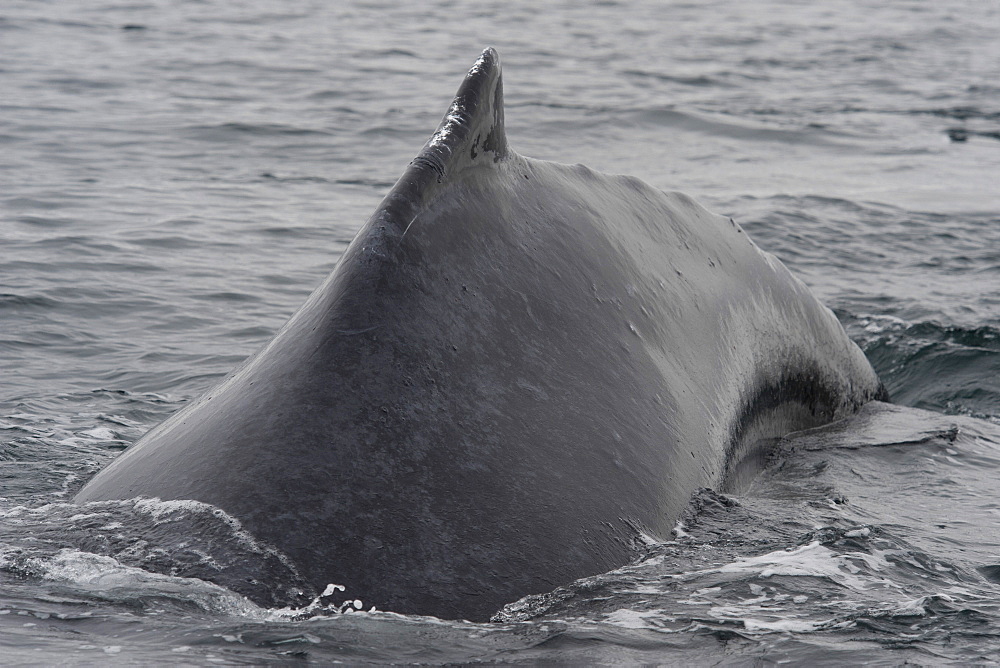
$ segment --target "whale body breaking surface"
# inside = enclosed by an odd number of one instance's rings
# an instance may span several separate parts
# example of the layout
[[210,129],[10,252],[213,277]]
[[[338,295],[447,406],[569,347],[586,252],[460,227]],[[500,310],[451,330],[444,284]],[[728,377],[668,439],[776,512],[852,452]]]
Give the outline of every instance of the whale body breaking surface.
[[441,125],[354,239],[331,275],[268,343],[209,392],[150,431],[84,486],[75,499],[83,502],[144,496],[209,502],[237,518],[252,534],[278,548],[317,590],[336,582],[365,603],[396,612],[485,621],[505,603],[623,565],[642,553],[645,540],[665,540],[696,489],[727,484],[765,440],[844,417],[886,393],[871,366],[834,317],[776,258],[760,250],[733,221],[709,212],[684,194],[660,192],[637,179],[521,157],[509,147],[504,129],[500,58],[488,48],[469,72]]

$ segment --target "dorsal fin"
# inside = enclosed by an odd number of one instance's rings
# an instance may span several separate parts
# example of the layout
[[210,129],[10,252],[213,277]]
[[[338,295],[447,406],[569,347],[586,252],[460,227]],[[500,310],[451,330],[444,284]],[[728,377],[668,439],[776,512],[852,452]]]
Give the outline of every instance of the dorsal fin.
[[447,113],[436,131],[412,163],[431,167],[438,173],[438,181],[450,174],[472,165],[482,164],[486,161],[494,163],[506,158],[509,153],[504,126],[504,118],[501,65],[498,53],[492,48],[487,48],[469,71]]
[[[495,164],[515,155],[508,147],[505,133],[501,69],[499,56],[493,48],[487,48],[469,71],[448,111],[437,130],[383,200],[370,221],[376,226],[370,233],[381,234],[375,230],[391,230],[403,236],[416,216],[447,180],[469,167]],[[366,235],[362,246],[373,248],[378,244]]]

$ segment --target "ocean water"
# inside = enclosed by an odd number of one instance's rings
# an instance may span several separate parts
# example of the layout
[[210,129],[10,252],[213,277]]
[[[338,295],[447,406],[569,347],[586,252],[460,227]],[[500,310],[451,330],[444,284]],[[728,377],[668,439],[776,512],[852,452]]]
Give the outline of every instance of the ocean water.
[[[716,664],[993,664],[1000,652],[1000,208],[1000,5],[989,0],[925,3],[901,0],[482,3],[465,1],[325,3],[10,0],[0,7],[0,643],[5,664],[512,662]],[[212,385],[271,336],[330,270],[370,212],[431,135],[468,67],[488,44],[498,48],[504,61],[507,131],[512,147],[523,155],[638,176],[659,189],[684,191],[740,223],[761,247],[778,255],[837,315],[877,368],[895,404],[868,406],[855,420],[782,438],[759,474],[738,488],[699,491],[670,540],[634,564],[509,604],[487,625],[374,612],[362,599],[334,608],[320,598],[291,609],[268,603],[279,589],[298,586],[294,568],[220,510],[200,503],[139,501],[70,504],[72,493],[137,437]]]

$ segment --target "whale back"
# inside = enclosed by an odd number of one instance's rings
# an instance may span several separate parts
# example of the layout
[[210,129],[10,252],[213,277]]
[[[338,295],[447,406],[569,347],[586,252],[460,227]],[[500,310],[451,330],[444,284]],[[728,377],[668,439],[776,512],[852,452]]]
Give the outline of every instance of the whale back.
[[488,49],[470,71],[442,124],[357,235],[334,271],[270,341],[216,387],[141,438],[79,492],[77,502],[146,496],[210,502],[239,519],[253,534],[282,550],[317,589],[333,582],[347,586],[347,594],[391,611],[484,620],[506,602],[628,563],[649,538],[664,540],[695,489],[724,484],[738,462],[762,440],[844,416],[882,391],[876,374],[830,312],[774,258],[756,247],[733,221],[710,213],[685,195],[659,192],[636,179],[524,158],[509,148],[504,128],[500,63]]

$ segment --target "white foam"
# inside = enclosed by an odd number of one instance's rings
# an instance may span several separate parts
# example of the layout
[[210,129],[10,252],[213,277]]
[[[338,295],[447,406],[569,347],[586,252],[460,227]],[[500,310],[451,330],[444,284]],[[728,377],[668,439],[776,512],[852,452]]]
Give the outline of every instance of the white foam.
[[[754,557],[741,558],[731,563],[717,567],[663,576],[667,578],[685,580],[718,573],[727,573],[768,578],[776,576],[815,577],[825,578],[856,591],[864,591],[874,584],[882,586],[900,588],[895,584],[882,578],[858,577],[861,570],[857,562],[874,571],[880,571],[889,565],[878,551],[873,555],[857,552],[839,554],[822,545],[818,540],[792,549],[776,551]],[[699,597],[719,588],[715,587],[696,591],[691,597]]]
[[80,435],[94,438],[100,440],[118,440],[118,435],[112,430],[105,427],[97,427],[85,431],[79,432]]
[[14,506],[4,510],[0,510],[0,519],[11,520],[25,516],[36,518],[42,518],[61,509],[80,509],[80,505],[68,503],[54,503],[36,507],[20,506]]
[[[266,617],[264,611],[244,597],[220,586],[195,578],[185,578],[154,573],[122,564],[111,557],[66,548],[49,557],[29,558],[26,563],[45,580],[68,583],[94,594],[113,599],[120,597],[136,598],[148,595],[167,596],[193,602],[206,610],[256,618]],[[0,565],[11,560],[11,555],[1,554]]]
[[748,618],[742,620],[747,631],[754,632],[794,632],[801,633],[813,631],[833,620],[821,622],[812,622],[803,620],[791,619],[764,620]]
[[276,558],[293,573],[297,573],[297,569],[288,557],[273,547],[257,540],[252,534],[245,530],[239,520],[214,505],[192,500],[175,500],[163,501],[158,498],[151,498],[142,497],[131,500],[136,511],[150,515],[158,525],[173,520],[168,516],[178,513],[201,514],[208,514],[220,520],[231,529],[233,537],[242,545],[257,553],[270,555]]
[[716,569],[721,573],[744,573],[766,578],[776,576],[821,577],[858,591],[869,588],[869,582],[855,576],[862,570],[853,562],[860,561],[873,570],[881,570],[887,562],[875,556],[858,552],[837,554],[817,541],[813,542],[790,550],[777,551],[754,557],[741,559]]
[[658,620],[662,622],[674,620],[671,618],[666,618],[661,611],[654,610],[648,611],[641,611],[625,608],[621,608],[605,615],[603,621],[610,624],[624,628],[633,629],[660,629],[661,625],[653,622],[653,620]]
[[[345,586],[331,583],[326,586],[321,594],[317,596],[308,604],[300,608],[284,608],[267,610],[273,620],[283,620],[309,618],[313,619],[340,614],[355,613],[364,613],[363,609],[364,605],[361,599],[348,599],[339,604],[324,603],[323,599],[336,593],[347,591]],[[373,605],[367,613],[375,613],[376,609]]]

